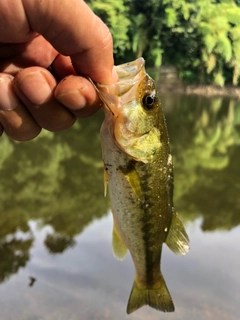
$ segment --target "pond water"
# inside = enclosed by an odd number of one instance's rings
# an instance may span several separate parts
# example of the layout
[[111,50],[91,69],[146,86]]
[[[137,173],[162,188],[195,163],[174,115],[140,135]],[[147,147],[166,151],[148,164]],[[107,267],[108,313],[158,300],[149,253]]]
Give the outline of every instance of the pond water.
[[171,95],[162,95],[162,101],[167,119],[175,167],[175,205],[187,230],[190,240],[191,251],[184,257],[176,256],[164,245],[161,264],[164,277],[175,304],[175,312],[167,314],[157,311],[146,306],[128,316],[125,311],[134,276],[133,264],[129,254],[124,261],[116,261],[112,254],[111,243],[112,221],[108,198],[103,198],[103,172],[100,147],[99,130],[102,120],[102,112],[88,119],[81,120],[71,129],[63,133],[54,134],[44,131],[36,140],[26,143],[16,143],[3,136],[0,141],[0,318],[4,320],[93,320],[97,319],[124,320],[155,320],[159,319],[182,320],[198,320],[206,319],[231,320],[240,318],[240,172],[240,102],[232,99],[214,98],[210,99],[193,96]]

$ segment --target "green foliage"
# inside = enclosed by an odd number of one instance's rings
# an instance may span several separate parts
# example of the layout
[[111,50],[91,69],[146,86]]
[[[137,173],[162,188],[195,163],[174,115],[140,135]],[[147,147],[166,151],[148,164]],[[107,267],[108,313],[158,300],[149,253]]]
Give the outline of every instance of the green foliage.
[[[4,134],[0,140],[1,159],[0,166],[1,183],[0,188],[0,253],[1,257],[0,266],[0,283],[6,279],[20,268],[24,267],[30,258],[30,250],[34,242],[30,221],[37,221],[39,229],[47,224],[51,229],[50,233],[46,235],[44,242],[46,248],[51,254],[63,252],[75,244],[74,238],[93,220],[106,214],[108,207],[108,202],[103,195],[103,168],[99,136],[99,131],[103,116],[99,113],[90,118],[82,120],[81,124],[77,123],[72,129],[62,133],[54,134],[43,130],[38,138],[24,144],[11,141]],[[19,232],[25,235],[23,240],[19,240]]]
[[171,64],[176,66],[183,77],[200,82],[214,83],[218,85],[224,85],[226,79],[237,86],[240,74],[240,0],[163,0],[117,0],[89,0],[88,2],[96,14],[100,16],[111,29],[114,41],[114,49],[116,64],[130,60],[140,56],[144,56],[148,66],[159,66],[163,64]]
[[240,203],[238,195],[240,190],[239,177],[240,133],[239,129],[240,119],[240,105],[237,100],[231,99],[215,98],[209,99],[203,97],[187,96],[189,97],[176,95],[176,97],[162,97],[162,101],[163,105],[168,104],[168,109],[174,111],[166,114],[174,161],[175,175],[175,204],[181,215],[185,217],[185,222],[192,218],[202,217],[202,230],[207,231],[219,229],[228,230],[239,224],[240,220],[239,212],[240,208]]
[[128,7],[125,6],[123,0],[100,0],[102,1],[89,0],[87,2],[92,9],[107,25],[111,30],[114,42],[114,52],[117,57],[120,57],[124,55],[125,51],[129,46],[129,39],[127,33],[129,28],[130,22],[130,18],[128,12]]
[[[178,15],[178,19],[175,19],[175,26],[171,24],[171,33],[177,32],[175,28],[177,26],[178,30],[182,30],[181,44],[179,45],[181,51],[180,55],[185,52],[185,58],[192,63],[188,67],[195,73],[199,74],[199,81],[206,82],[213,82],[218,85],[224,85],[225,79],[225,73],[226,66],[232,68],[232,82],[237,85],[239,74],[239,70],[237,58],[240,55],[238,49],[234,49],[236,45],[235,43],[238,36],[238,27],[240,24],[240,10],[232,0],[226,1],[200,0],[190,3],[183,0],[179,2],[177,7],[173,1],[171,4],[166,0],[165,3],[168,3],[168,12],[170,6],[172,11],[177,8]],[[189,40],[194,45],[192,52],[183,50],[188,47]],[[189,8],[189,15],[183,14],[183,10],[188,4]],[[192,53],[197,61],[200,59],[200,63],[195,64],[192,60]],[[184,67],[184,61],[177,65],[180,70]],[[178,25],[185,26],[185,28],[181,28]],[[193,39],[198,41],[191,41]],[[234,32],[235,27],[236,31]]]
[[166,25],[170,28],[174,26],[175,26],[177,19],[176,13],[174,9],[172,8],[168,8],[165,10],[166,18]]

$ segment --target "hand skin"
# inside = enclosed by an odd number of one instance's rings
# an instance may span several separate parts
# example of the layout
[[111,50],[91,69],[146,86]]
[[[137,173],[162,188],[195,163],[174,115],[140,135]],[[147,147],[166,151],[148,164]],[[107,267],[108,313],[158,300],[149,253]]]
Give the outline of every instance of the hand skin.
[[9,0],[0,2],[0,136],[4,131],[10,137],[19,141],[31,140],[37,136],[43,128],[54,132],[64,130],[72,126],[78,117],[86,117],[99,110],[100,102],[95,90],[89,81],[85,77],[89,77],[94,81],[109,84],[117,80],[117,77],[113,70],[113,50],[112,39],[109,29],[90,9],[84,1],[80,0]]

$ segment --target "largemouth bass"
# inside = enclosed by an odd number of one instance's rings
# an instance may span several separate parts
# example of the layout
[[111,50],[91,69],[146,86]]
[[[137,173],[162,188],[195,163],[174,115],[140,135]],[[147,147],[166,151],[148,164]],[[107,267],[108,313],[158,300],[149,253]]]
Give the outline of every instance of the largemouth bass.
[[108,183],[114,223],[113,232],[113,253],[119,259],[123,259],[129,249],[135,266],[136,273],[126,312],[131,313],[144,305],[148,305],[158,310],[169,312],[174,311],[174,305],[160,270],[160,263],[163,242],[174,252],[181,255],[186,253],[189,249],[187,234],[173,206],[173,166],[166,123],[162,108],[153,81],[145,71],[144,59],[140,58],[135,61],[115,67],[119,77],[119,82],[112,85],[97,84],[97,89],[104,106],[105,119],[101,128],[101,140],[105,174],[105,188]]

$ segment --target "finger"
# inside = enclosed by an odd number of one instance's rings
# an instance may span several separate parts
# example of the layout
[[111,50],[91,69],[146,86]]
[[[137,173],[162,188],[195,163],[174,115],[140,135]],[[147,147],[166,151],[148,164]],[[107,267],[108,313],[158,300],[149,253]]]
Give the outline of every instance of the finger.
[[15,94],[13,90],[12,83],[13,77],[9,75],[4,74],[0,74],[0,90],[1,94],[0,107],[0,136],[4,131],[8,136],[16,140],[21,141],[25,141],[30,140],[36,137],[40,133],[41,129],[31,116],[29,113]]
[[34,65],[43,67],[48,68],[59,54],[52,46],[49,42],[40,35],[38,35],[30,41],[26,43],[18,44],[10,44],[1,45],[0,49],[0,72],[3,72],[14,75],[20,70]]
[[69,111],[60,103],[55,99],[53,92],[56,86],[56,81],[50,72],[43,68],[37,67],[30,67],[32,68],[27,68],[19,72],[14,79],[13,84],[14,90],[17,95],[24,104],[28,109],[32,116],[39,125],[41,127],[53,132],[60,131],[64,130],[71,127],[76,120],[75,116]]
[[95,90],[89,81],[85,78],[77,76],[69,76],[61,81],[57,86],[55,90],[55,96],[57,100],[58,100],[68,108],[70,109],[73,114],[77,117],[81,118],[89,116],[96,112],[100,108],[101,104],[100,100]]
[[21,43],[26,42],[30,40],[35,36],[35,32],[30,29],[28,21],[26,18],[26,15],[23,4],[21,0],[17,0],[13,1],[0,1],[0,21],[1,19],[0,27],[0,41],[4,43]]
[[[24,10],[29,23],[30,30],[33,30],[43,35],[53,46],[60,53],[71,57],[75,70],[80,74],[91,77],[95,81],[105,83],[112,83],[113,55],[113,49],[112,38],[109,30],[105,24],[95,15],[83,0],[62,0],[60,3],[59,0],[44,1],[36,0],[21,0],[24,6]],[[42,22],[44,18],[44,24]]]
[[51,71],[58,79],[62,79],[69,75],[75,75],[76,73],[72,65],[72,64],[71,60],[69,56],[63,56],[59,54],[56,58],[51,65]]

